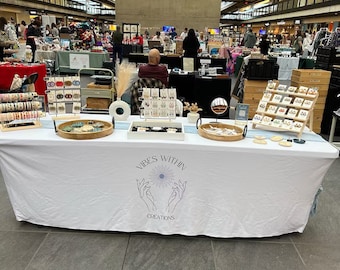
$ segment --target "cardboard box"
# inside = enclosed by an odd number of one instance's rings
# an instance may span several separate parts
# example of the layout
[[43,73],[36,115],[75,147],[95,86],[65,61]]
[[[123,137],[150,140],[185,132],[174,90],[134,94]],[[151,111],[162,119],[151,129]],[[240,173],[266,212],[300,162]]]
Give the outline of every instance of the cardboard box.
[[88,97],[86,100],[86,108],[91,109],[97,109],[102,110],[108,109],[111,103],[111,99],[106,98],[102,98]]
[[101,90],[100,89],[106,90],[111,89],[111,85],[102,85],[96,84],[93,82],[90,83],[86,85],[88,86],[86,87],[90,88],[94,89],[93,88]]

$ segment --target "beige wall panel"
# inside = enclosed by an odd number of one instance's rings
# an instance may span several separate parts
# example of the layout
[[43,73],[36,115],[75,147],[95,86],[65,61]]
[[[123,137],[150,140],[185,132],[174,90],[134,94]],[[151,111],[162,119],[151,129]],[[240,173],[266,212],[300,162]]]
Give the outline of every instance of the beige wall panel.
[[117,24],[128,23],[140,23],[143,28],[161,29],[162,25],[173,25],[177,28],[177,32],[179,32],[185,27],[203,30],[204,27],[215,28],[219,27],[220,15],[220,1],[218,0],[199,1],[195,0],[174,0],[170,1],[160,0],[157,1],[151,0],[138,1],[134,0],[116,0],[116,20]]

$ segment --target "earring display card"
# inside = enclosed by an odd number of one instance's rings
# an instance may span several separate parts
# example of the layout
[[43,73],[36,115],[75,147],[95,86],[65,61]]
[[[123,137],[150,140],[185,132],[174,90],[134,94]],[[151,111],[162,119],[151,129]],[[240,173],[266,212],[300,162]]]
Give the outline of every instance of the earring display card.
[[149,119],[163,118],[167,118],[171,119],[176,118],[176,99],[177,97],[175,88],[164,89],[154,88],[142,88],[141,98],[142,102],[141,103],[141,118]]
[[[81,109],[79,105],[81,99],[80,82],[80,76],[51,76],[45,78],[46,83],[47,87],[46,93],[47,97],[48,110],[51,115],[55,115],[55,118],[63,114],[65,118],[67,114],[79,114]],[[72,117],[77,117],[73,115]]]

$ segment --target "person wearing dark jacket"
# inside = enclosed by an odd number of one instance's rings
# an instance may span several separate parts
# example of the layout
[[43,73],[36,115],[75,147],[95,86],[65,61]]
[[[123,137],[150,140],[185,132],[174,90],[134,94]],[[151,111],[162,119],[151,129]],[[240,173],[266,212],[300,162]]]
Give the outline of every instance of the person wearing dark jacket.
[[184,57],[190,57],[197,58],[198,51],[200,46],[200,44],[196,36],[194,29],[189,29],[187,37],[186,36],[183,42]]
[[34,57],[35,53],[37,46],[36,48],[35,38],[36,38],[41,36],[41,32],[40,28],[41,24],[38,20],[35,20],[28,26],[27,33],[26,45],[30,45],[31,46],[32,54],[32,62],[33,64],[35,60]]
[[264,34],[262,37],[262,38],[259,44],[261,54],[266,55],[268,55],[269,50],[270,46],[270,40],[269,42],[267,34]]
[[123,34],[121,31],[120,26],[117,26],[116,30],[113,34],[112,36],[113,50],[113,61],[116,62],[116,58],[118,53],[119,63],[120,64],[121,64],[123,59],[123,43],[122,45],[123,38]]

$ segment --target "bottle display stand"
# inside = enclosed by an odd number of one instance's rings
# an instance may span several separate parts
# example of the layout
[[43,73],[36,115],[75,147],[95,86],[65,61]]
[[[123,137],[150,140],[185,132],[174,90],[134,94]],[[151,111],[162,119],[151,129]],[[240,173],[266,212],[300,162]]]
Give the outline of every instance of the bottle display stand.
[[14,93],[0,94],[0,120],[1,124],[0,127],[1,131],[6,131],[19,130],[33,128],[41,127],[40,118],[44,113],[38,110],[41,108],[41,104],[38,99],[38,94],[35,92],[27,92],[25,93]]
[[47,88],[46,92],[47,96],[48,111],[54,120],[72,119],[78,119],[81,117],[79,116],[81,109],[81,99],[80,84],[80,80],[79,76],[50,76],[45,78]]
[[284,131],[290,131],[298,134],[298,138],[301,138],[304,129],[309,120],[309,128],[313,129],[313,109],[319,94],[317,88],[310,88],[302,86],[298,87],[282,85],[278,85],[275,82],[269,81],[262,98],[259,103],[255,114],[253,118],[253,128],[261,126]]

